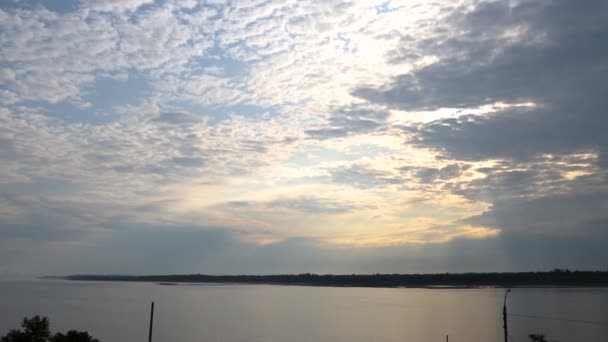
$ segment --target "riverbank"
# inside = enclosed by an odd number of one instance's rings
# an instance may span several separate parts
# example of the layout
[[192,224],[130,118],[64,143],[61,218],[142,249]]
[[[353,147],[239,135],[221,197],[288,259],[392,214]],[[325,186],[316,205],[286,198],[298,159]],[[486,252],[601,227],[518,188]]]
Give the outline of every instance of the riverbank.
[[187,283],[258,284],[343,287],[426,288],[468,288],[491,287],[608,287],[608,272],[602,271],[577,271],[557,270],[548,272],[474,273],[411,274],[335,275],[328,274],[322,275],[308,273],[304,274],[264,275],[205,275],[201,274],[179,275],[73,275],[62,277],[44,277],[48,279],[59,279],[79,281],[112,281],[149,282],[167,284]]

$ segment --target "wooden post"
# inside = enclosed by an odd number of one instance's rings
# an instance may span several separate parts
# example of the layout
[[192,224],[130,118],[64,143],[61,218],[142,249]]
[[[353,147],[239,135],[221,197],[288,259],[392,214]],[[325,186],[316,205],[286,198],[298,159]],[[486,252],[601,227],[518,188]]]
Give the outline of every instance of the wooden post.
[[503,322],[504,338],[504,342],[508,342],[508,337],[507,318],[507,312],[506,305],[504,305],[503,308]]
[[450,336],[446,335],[446,342],[449,342],[449,337]]
[[507,311],[506,302],[507,296],[511,291],[511,289],[508,289],[505,293],[504,297],[503,306],[503,320],[504,338],[504,342],[508,342],[508,336],[507,317]]
[[149,335],[148,342],[151,342],[152,340],[153,323],[154,311],[154,302],[152,302],[151,305],[150,321],[149,328]]

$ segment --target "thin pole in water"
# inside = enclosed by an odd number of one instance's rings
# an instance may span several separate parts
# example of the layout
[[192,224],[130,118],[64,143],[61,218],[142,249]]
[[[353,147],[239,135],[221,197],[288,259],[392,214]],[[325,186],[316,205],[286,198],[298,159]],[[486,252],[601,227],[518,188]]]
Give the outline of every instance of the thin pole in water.
[[450,336],[446,335],[446,342],[449,342],[449,337]]
[[504,342],[508,342],[508,336],[507,317],[507,311],[506,302],[507,296],[511,291],[511,289],[508,289],[505,293],[504,297],[503,306],[503,320],[504,338]]
[[149,330],[149,335],[148,342],[151,342],[152,340],[153,321],[154,313],[154,302],[152,302],[151,305],[150,321]]

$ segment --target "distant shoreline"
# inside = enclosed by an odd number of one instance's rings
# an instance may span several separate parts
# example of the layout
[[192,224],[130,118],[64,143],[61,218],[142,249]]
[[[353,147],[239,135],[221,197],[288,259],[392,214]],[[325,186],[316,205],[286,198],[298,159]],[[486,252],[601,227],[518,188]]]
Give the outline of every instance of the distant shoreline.
[[454,273],[432,274],[384,274],[362,275],[319,275],[315,274],[271,275],[205,275],[201,274],[179,275],[148,275],[144,276],[124,275],[73,275],[61,277],[51,276],[43,279],[59,279],[75,281],[97,281],[148,282],[163,285],[192,284],[226,284],[279,285],[348,287],[401,288],[458,289],[489,287],[525,287],[532,288],[537,287],[550,288],[595,287],[608,287],[608,271],[578,271],[556,270],[549,272],[520,272],[498,273]]

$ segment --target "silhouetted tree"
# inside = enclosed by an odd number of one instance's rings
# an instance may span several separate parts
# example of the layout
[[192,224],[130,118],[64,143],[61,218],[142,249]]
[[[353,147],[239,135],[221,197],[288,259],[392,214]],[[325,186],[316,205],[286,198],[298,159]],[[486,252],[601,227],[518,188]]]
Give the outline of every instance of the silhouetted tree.
[[48,318],[37,315],[31,318],[24,317],[21,326],[24,330],[10,330],[8,334],[0,339],[0,342],[45,342],[49,340],[51,336]]
[[33,342],[43,342],[47,340],[50,336],[49,321],[47,317],[40,317],[38,314],[30,319],[24,318],[22,322],[22,327],[26,335],[31,336]]
[[[546,338],[544,334],[530,334],[528,336],[532,342],[549,342]],[[556,342],[555,340],[551,342]]]
[[66,334],[58,333],[54,335],[50,341],[53,342],[100,342],[88,334],[88,332],[81,332],[73,330],[69,330]]
[[81,332],[73,330],[68,331],[65,335],[60,333],[51,336],[49,321],[47,317],[42,317],[38,315],[31,318],[25,317],[22,322],[21,326],[23,330],[18,330],[14,329],[10,330],[8,334],[0,338],[0,342],[101,342],[89,335],[88,332]]

